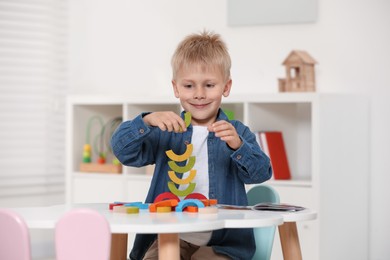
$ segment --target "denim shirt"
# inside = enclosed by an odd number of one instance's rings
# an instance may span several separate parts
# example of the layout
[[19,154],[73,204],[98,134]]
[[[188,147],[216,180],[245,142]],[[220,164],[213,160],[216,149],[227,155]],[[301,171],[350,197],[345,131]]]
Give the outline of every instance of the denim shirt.
[[[216,137],[213,132],[209,133],[207,140],[208,149],[209,199],[217,199],[219,204],[247,205],[247,198],[244,184],[261,183],[271,178],[272,172],[269,158],[261,150],[255,136],[247,126],[236,120],[229,120],[220,108],[217,119],[229,121],[235,128],[242,141],[241,147],[233,151],[225,142]],[[165,152],[170,149],[177,154],[183,154],[191,140],[193,130],[190,124],[186,132],[178,133],[162,131],[157,127],[152,127],[145,124],[142,118],[147,113],[143,113],[132,120],[123,122],[112,136],[111,144],[114,153],[123,165],[138,167],[155,164],[155,168],[151,184],[145,202],[152,203],[157,196],[164,192],[169,192],[168,186],[169,178],[168,173],[170,169],[168,165],[168,158]],[[212,246],[215,252],[227,255],[233,259],[251,259],[255,251],[255,243],[252,229],[223,229],[214,231],[207,246]],[[156,234],[136,235],[133,249],[130,255],[131,259],[142,259],[147,250],[156,238]],[[186,162],[176,163],[183,167]]]

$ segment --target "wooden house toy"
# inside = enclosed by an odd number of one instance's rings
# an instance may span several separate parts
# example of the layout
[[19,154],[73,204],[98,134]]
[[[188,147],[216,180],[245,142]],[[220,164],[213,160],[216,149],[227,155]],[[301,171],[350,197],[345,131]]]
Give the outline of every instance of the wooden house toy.
[[315,72],[314,67],[317,62],[305,51],[297,50],[293,50],[284,61],[282,64],[286,67],[286,78],[282,79],[279,79],[279,92],[306,92],[315,91]]

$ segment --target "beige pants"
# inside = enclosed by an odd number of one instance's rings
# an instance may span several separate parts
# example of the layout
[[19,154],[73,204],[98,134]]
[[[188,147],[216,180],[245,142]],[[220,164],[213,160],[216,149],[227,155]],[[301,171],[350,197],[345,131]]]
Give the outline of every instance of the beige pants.
[[[224,255],[215,253],[213,249],[211,247],[203,246],[197,246],[187,242],[183,240],[180,240],[180,259],[183,260],[202,260],[206,259],[219,260],[226,260],[230,259],[230,258]],[[157,240],[156,240],[149,249],[146,253],[144,258],[142,259],[145,260],[158,260],[158,244]]]

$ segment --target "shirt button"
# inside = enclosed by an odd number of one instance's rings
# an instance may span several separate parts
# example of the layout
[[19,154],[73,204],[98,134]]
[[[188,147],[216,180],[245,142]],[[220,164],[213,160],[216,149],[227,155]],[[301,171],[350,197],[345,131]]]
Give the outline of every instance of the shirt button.
[[236,159],[237,158],[239,160],[243,157],[241,155],[237,155]]
[[144,133],[144,129],[141,128],[139,131],[139,133],[143,134]]

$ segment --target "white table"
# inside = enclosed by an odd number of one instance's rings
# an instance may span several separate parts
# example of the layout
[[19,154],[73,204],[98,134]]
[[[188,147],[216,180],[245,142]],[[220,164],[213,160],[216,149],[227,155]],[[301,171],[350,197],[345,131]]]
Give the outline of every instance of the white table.
[[[14,208],[25,220],[29,228],[46,229],[54,229],[57,222],[62,215],[68,210],[81,207],[94,209],[101,213],[108,221],[113,234],[111,255],[111,259],[126,259],[127,255],[127,233],[140,233],[149,234],[158,233],[159,245],[159,255],[160,259],[180,259],[179,248],[179,233],[207,231],[215,230],[225,228],[251,228],[271,226],[277,226],[283,224],[284,215],[277,213],[271,212],[244,210],[225,210],[219,209],[217,214],[207,214],[180,212],[162,213],[151,213],[141,210],[139,214],[134,214],[114,213],[108,209],[108,204],[77,204],[73,205],[59,205],[47,207]],[[287,241],[291,240],[287,237]]]

